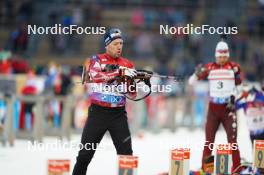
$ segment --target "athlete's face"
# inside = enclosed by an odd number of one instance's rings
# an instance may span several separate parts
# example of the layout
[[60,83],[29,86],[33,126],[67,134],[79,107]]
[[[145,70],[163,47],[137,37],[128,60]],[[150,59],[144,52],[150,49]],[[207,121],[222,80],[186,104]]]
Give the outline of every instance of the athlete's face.
[[123,44],[123,40],[121,39],[115,39],[115,40],[110,43],[110,44],[106,46],[106,53],[107,53],[113,57],[116,58],[121,56]]
[[219,56],[215,58],[217,59],[216,60],[217,64],[222,65],[224,65],[229,59],[229,57],[225,56]]

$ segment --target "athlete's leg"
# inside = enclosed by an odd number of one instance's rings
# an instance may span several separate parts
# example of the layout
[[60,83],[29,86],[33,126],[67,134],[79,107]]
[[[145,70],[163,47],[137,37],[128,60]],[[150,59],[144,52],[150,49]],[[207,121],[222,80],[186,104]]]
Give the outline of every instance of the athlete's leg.
[[239,148],[237,142],[237,118],[235,113],[230,113],[230,111],[226,110],[225,109],[225,113],[222,117],[222,122],[227,135],[227,137],[228,143],[232,144],[232,149],[233,147],[232,154],[233,166],[233,170],[235,170],[235,172],[238,172],[242,169],[237,167],[241,166],[240,165],[240,153]]
[[111,121],[111,124],[108,129],[112,138],[114,144],[118,155],[132,155],[133,153],[131,143],[131,135],[130,133],[128,124],[126,111],[123,111],[122,113]]
[[208,110],[206,123],[205,128],[205,138],[206,138],[204,146],[202,161],[202,167],[204,171],[204,160],[210,156],[211,156],[212,151],[215,139],[215,136],[220,124],[220,121],[216,114],[217,112],[214,107],[214,105],[210,103],[209,106]]
[[89,164],[95,152],[96,147],[99,143],[101,140],[106,131],[106,124],[104,118],[108,116],[104,116],[99,112],[101,111],[94,110],[91,105],[89,109],[89,116],[86,122],[82,135],[81,141],[83,149],[80,150],[77,159],[77,161],[74,167],[73,174],[74,175],[86,175],[87,167]]

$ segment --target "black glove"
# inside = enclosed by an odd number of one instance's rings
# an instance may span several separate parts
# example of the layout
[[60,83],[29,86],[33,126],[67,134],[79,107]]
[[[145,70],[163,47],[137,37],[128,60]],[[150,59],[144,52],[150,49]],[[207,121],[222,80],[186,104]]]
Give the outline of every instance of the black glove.
[[235,111],[235,97],[236,96],[232,95],[230,96],[230,100],[227,105],[226,108],[230,110],[231,111]]
[[200,76],[205,70],[205,69],[202,64],[200,64],[196,66],[195,71],[196,76]]

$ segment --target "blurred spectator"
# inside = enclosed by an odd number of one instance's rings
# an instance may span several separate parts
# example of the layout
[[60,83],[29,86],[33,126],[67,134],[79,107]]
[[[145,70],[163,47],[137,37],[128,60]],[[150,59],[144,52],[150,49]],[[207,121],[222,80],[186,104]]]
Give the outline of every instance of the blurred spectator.
[[[50,53],[57,54],[60,49],[58,44],[59,42],[60,36],[57,34],[51,34],[49,35],[50,43]],[[50,26],[55,26],[55,24],[59,24],[59,16],[57,11],[53,11],[48,15],[49,25]]]
[[72,18],[73,22],[73,23],[79,26],[82,25],[83,21],[83,12],[82,8],[78,7],[80,6],[76,6],[72,9],[73,13],[72,17],[73,19]]
[[181,75],[185,77],[190,76],[193,71],[194,65],[195,67],[194,61],[191,61],[195,59],[189,59],[188,56],[185,56],[180,59],[178,61],[179,65],[178,63],[176,69],[176,74],[179,75]]
[[144,25],[144,13],[142,9],[136,9],[134,10],[133,11],[131,17],[131,24],[135,27],[139,27]]
[[238,35],[237,40],[237,53],[238,51],[237,56],[239,61],[243,64],[245,64],[247,60],[248,50],[248,45],[249,45],[247,36],[246,35],[244,32],[242,32]]
[[4,2],[2,2],[3,4],[4,5],[0,6],[0,23],[5,25],[6,23],[7,25],[7,26],[11,24],[12,24],[12,22],[14,19],[14,2],[13,2],[10,0],[4,0]]
[[189,35],[190,47],[190,51],[191,59],[192,57],[195,61],[195,64],[201,63],[202,62],[201,53],[202,39],[201,35],[193,34],[191,35]]
[[157,72],[160,73],[166,74],[168,69],[166,65],[167,65],[168,61],[171,59],[173,51],[174,44],[173,42],[174,40],[170,38],[165,37],[161,35],[157,35],[158,32],[160,32],[156,29],[154,29],[155,31],[155,35],[153,35],[153,38],[152,43],[155,59],[157,60],[159,69],[158,68]]
[[134,50],[136,54],[136,57],[142,59],[147,59],[151,58],[153,53],[153,49],[152,45],[153,39],[151,33],[147,32],[139,32],[134,41]]
[[17,57],[12,57],[12,65],[13,73],[17,73],[15,74],[22,73],[27,73],[30,69],[30,68],[27,62],[24,58],[16,56]]
[[[19,128],[22,129],[28,129],[28,130],[32,129],[34,121],[34,115],[33,111],[34,103],[21,101],[21,106],[19,120]],[[21,93],[24,95],[28,96],[28,95],[32,96],[33,95],[37,95],[38,93],[36,85],[35,78],[36,78],[34,73],[31,69],[27,74],[27,77],[26,84],[23,88]]]
[[11,56],[11,52],[6,51],[2,50],[0,53],[0,74],[11,74],[12,72],[12,67],[11,63],[9,59]]
[[18,11],[18,19],[19,21],[23,21],[26,22],[24,21],[30,22],[31,20],[31,18],[33,14],[33,4],[32,0],[24,0],[21,5]]
[[101,6],[96,3],[91,3],[93,4],[89,4],[89,12],[86,12],[88,17],[86,20],[87,20],[86,25],[88,26],[92,25],[90,26],[98,26],[102,25],[101,23],[103,10]]
[[28,42],[28,41],[27,24],[24,22],[19,24],[17,29],[11,33],[11,40],[12,44],[11,42],[12,51],[19,54],[23,54],[26,51]]
[[262,80],[264,76],[264,68],[263,70],[264,66],[264,48],[263,46],[261,51],[261,49],[259,49],[255,51],[253,59],[254,63],[255,66],[253,67],[257,68],[253,70],[257,71],[255,73],[255,75],[258,75],[255,80],[259,81],[263,81]]
[[249,13],[247,24],[248,32],[251,36],[252,35],[256,36],[257,32],[258,20],[259,19],[258,16],[258,11],[256,10],[251,10]]
[[48,73],[47,78],[45,84],[45,89],[46,89],[48,93],[57,94],[59,94],[61,90],[61,78],[60,69],[58,65],[54,62],[50,62],[48,68]]
[[62,67],[61,82],[61,90],[59,94],[62,95],[66,95],[70,93],[71,92],[72,82],[70,74],[70,68],[65,66]]
[[[49,63],[48,74],[45,84],[46,89],[45,89],[47,93],[54,95],[61,95],[62,89],[62,88],[61,67],[57,64],[55,62],[51,62]],[[47,119],[51,125],[56,126],[54,127],[59,127],[60,123],[61,113],[62,109],[62,105],[60,101],[56,99],[53,99],[48,102],[48,114]]]
[[0,136],[2,135],[4,128],[4,121],[6,117],[6,111],[7,113],[6,106],[4,99],[3,101],[4,95],[0,93]]
[[171,8],[166,9],[167,18],[167,22],[169,25],[173,25],[181,23],[185,23],[186,22],[185,15],[181,10],[173,8],[169,7]]
[[151,30],[152,29],[154,24],[157,17],[157,13],[155,13],[155,10],[154,10],[149,7],[145,9],[144,12],[144,23],[145,27],[147,30]]
[[263,39],[264,31],[264,12],[262,12],[259,17],[258,27],[259,31],[258,36],[261,38],[259,39]]
[[[82,8],[78,7],[80,6],[75,6],[74,8],[73,6],[72,13],[72,18],[73,24],[77,25],[78,26],[82,26],[83,22],[83,12]],[[78,54],[80,52],[82,41],[83,36],[77,34],[73,34],[71,41],[71,46],[73,54]]]

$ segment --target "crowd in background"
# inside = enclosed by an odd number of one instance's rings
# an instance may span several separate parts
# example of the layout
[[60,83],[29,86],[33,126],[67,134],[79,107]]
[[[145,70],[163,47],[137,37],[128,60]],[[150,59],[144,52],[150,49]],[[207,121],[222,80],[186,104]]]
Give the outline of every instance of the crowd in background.
[[[42,24],[45,26],[52,26],[59,23],[65,26],[73,24],[81,26],[104,26],[103,12],[107,10],[118,11],[123,7],[129,11],[129,20],[125,23],[130,25],[123,30],[124,26],[121,26],[125,36],[125,42],[124,55],[135,61],[140,60],[153,60],[156,64],[150,65],[158,72],[164,74],[175,74],[187,77],[193,72],[195,66],[199,63],[205,63],[208,59],[204,58],[203,50],[205,37],[201,35],[186,35],[182,34],[170,35],[159,35],[159,24],[166,24],[170,26],[184,26],[188,23],[197,26],[204,24],[210,20],[206,15],[213,13],[215,7],[210,2],[193,0],[187,3],[179,0],[171,2],[171,6],[165,4],[157,1],[151,3],[144,1],[111,1],[105,0],[88,3],[84,1],[66,1],[51,3],[52,2],[45,3],[50,8],[42,19],[37,12],[37,4],[44,5],[41,1],[34,2],[30,0],[18,2],[6,0],[2,2],[0,20],[1,25],[6,29],[8,35],[7,40],[1,41],[0,49],[3,54],[9,51],[12,53],[9,59],[0,58],[0,73],[27,73],[31,71],[38,75],[48,75],[48,66],[31,65],[30,58],[33,59],[38,56],[38,43],[27,34],[27,24]],[[227,39],[231,52],[231,59],[242,64],[242,69],[246,79],[252,81],[263,81],[264,73],[264,46],[262,42],[264,31],[264,13],[262,0],[246,4],[247,9],[242,15],[236,19],[227,19],[225,25],[228,26],[236,26],[240,27],[238,35],[228,36]],[[64,55],[72,55],[73,58],[80,53],[82,46],[85,42],[83,36],[74,35],[48,35],[49,49],[49,55],[54,55],[59,58],[64,59]],[[75,66],[69,65],[57,65],[63,69],[63,74],[68,73],[64,76],[70,76],[79,73]],[[97,47],[100,48],[95,53],[99,50],[104,50],[103,42],[99,41]],[[209,52],[213,54],[215,50],[205,50]],[[213,57],[208,60],[214,61]],[[56,3],[60,6],[57,8]],[[253,66],[246,66],[249,64]]]
[[[157,63],[156,71],[162,73],[174,73],[186,76],[191,74],[196,64],[214,60],[214,58],[205,58],[203,51],[208,52],[213,56],[214,50],[204,48],[204,40],[206,36],[177,34],[175,35],[159,35],[159,24],[165,24],[172,26],[184,26],[188,23],[197,26],[207,23],[210,21],[208,16],[212,15],[215,7],[205,0],[201,1],[195,0],[184,2],[179,0],[170,2],[171,5],[157,1],[151,3],[144,1],[111,1],[105,0],[99,1],[65,1],[50,3],[44,3],[40,1],[35,2],[28,0],[18,2],[6,0],[2,2],[0,21],[2,26],[8,29],[8,33],[9,37],[5,41],[1,41],[1,45],[2,49],[9,50],[27,59],[29,57],[33,59],[38,55],[39,40],[27,34],[27,24],[37,24],[45,26],[52,26],[55,24],[61,24],[64,26],[75,24],[79,26],[106,26],[103,13],[107,10],[118,11],[125,7],[130,13],[130,19],[124,25],[128,24],[130,26],[119,26],[123,29],[125,36],[125,44],[124,55],[135,60],[152,60]],[[256,1],[247,4],[248,8],[241,16],[234,19],[226,19],[225,26],[239,26],[239,34],[232,36],[228,36],[227,40],[230,46],[232,59],[242,64],[245,68],[245,75],[247,79],[254,81],[260,81],[264,74],[263,70],[264,62],[264,47],[261,41],[264,33],[264,13],[262,1]],[[73,34],[71,35],[51,35],[47,36],[49,43],[49,54],[64,58],[65,55],[74,57],[78,56],[85,42],[84,37]],[[39,6],[48,7],[47,13],[41,16],[37,11],[39,2]],[[104,47],[103,42],[99,41],[97,47],[102,51]],[[245,66],[250,63],[254,65],[256,69]],[[120,16],[124,15],[121,12]]]

